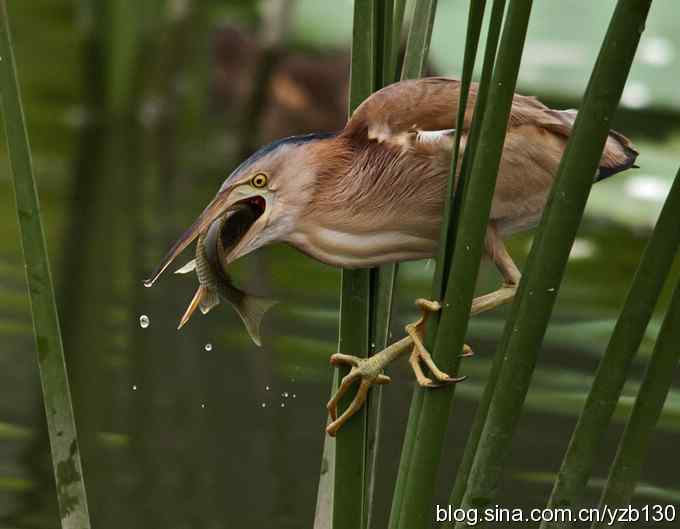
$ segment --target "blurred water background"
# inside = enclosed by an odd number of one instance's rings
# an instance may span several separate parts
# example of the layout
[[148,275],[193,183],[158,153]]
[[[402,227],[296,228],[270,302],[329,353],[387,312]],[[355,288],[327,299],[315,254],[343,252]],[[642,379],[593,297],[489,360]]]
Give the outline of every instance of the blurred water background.
[[[96,528],[135,528],[312,527],[331,371],[327,358],[335,349],[340,272],[281,245],[260,250],[233,267],[238,286],[282,300],[264,321],[264,347],[255,347],[228,306],[196,318],[179,334],[174,329],[194,290],[194,280],[168,274],[151,290],[141,284],[175,236],[190,224],[245,153],[276,137],[316,130],[337,130],[344,123],[352,2],[299,0],[282,13],[264,14],[258,2],[214,0],[76,2],[69,0],[8,1],[58,299],[93,520]],[[674,0],[656,0],[614,126],[633,139],[640,150],[639,168],[606,181],[594,188],[543,349],[500,498],[503,505],[535,507],[543,504],[644,246],[680,160],[680,39]],[[58,519],[12,192],[3,141],[0,176],[0,529],[57,528]],[[615,2],[535,2],[519,84],[521,90],[559,108],[577,107]],[[503,323],[501,310],[472,321],[468,341],[478,354],[462,367],[469,378],[457,391],[438,499],[444,503]],[[635,500],[640,503],[680,503],[680,377],[676,377]],[[413,383],[405,361],[390,370],[396,381],[384,391],[384,426],[378,473],[376,528],[385,525]],[[461,68],[467,1],[440,1],[431,50],[429,72],[456,76]],[[621,402],[587,500],[595,502],[660,322],[657,311]],[[401,336],[403,324],[415,316],[412,299],[428,294],[433,266],[423,261],[401,266],[393,335]],[[522,264],[531,242],[531,234],[512,239],[511,252]],[[489,263],[483,265],[478,291],[494,289],[499,279]],[[140,326],[141,315],[149,316],[149,326]]]

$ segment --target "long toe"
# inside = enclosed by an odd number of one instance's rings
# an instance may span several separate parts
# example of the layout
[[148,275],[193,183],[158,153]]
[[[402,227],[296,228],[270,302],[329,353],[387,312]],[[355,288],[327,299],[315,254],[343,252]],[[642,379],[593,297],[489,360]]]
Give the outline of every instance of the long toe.
[[[371,386],[388,384],[391,380],[388,376],[383,374],[381,362],[375,362],[375,357],[363,358],[348,355],[334,354],[331,358],[331,363],[335,365],[352,365],[350,373],[343,377],[337,390],[328,403],[327,408],[332,421],[326,429],[329,435],[335,436],[337,432],[364,404]],[[356,381],[360,381],[356,395],[350,404],[338,418],[338,403]]]
[[337,366],[342,365],[353,367],[357,367],[363,359],[356,356],[343,354],[339,353],[336,353],[330,356],[330,363]]
[[331,422],[326,429],[327,433],[331,436],[335,436],[340,428],[356,413],[361,409],[367,399],[368,392],[372,383],[372,382],[365,379],[361,381],[361,382],[356,395],[352,402],[342,414],[341,416]]

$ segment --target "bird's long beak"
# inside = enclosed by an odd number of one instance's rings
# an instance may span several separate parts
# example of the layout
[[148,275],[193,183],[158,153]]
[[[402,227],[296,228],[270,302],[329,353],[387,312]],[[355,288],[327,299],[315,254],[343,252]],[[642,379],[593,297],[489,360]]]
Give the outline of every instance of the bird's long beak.
[[196,220],[174,243],[152,275],[143,282],[146,287],[151,287],[158,278],[179,254],[201,233],[208,229],[211,224],[221,215],[236,203],[244,198],[243,194],[238,192],[238,188],[230,187],[219,192]]

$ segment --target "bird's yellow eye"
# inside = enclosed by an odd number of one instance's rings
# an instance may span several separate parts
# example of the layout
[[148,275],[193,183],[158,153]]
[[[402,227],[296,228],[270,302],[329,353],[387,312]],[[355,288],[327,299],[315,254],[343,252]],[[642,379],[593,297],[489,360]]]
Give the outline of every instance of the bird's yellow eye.
[[256,188],[262,188],[266,186],[267,182],[267,175],[263,173],[257,173],[251,180],[251,184]]

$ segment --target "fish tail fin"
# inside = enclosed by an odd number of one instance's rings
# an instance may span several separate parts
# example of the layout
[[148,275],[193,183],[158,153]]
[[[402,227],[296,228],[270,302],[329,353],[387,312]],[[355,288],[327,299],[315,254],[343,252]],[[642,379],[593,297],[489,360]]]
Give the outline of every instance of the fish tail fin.
[[197,308],[199,308],[204,315],[220,302],[219,298],[215,292],[209,290],[200,285],[185,312],[181,318],[177,329],[180,330],[189,320]]
[[177,330],[180,330],[189,320],[196,309],[199,305],[204,295],[205,289],[199,286],[194,295],[189,305],[180,320]]
[[243,322],[250,337],[257,346],[261,346],[261,341],[260,328],[264,316],[278,301],[263,297],[245,294],[235,308]]

